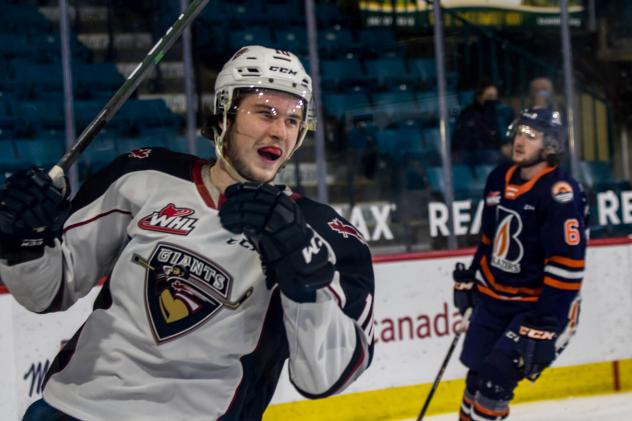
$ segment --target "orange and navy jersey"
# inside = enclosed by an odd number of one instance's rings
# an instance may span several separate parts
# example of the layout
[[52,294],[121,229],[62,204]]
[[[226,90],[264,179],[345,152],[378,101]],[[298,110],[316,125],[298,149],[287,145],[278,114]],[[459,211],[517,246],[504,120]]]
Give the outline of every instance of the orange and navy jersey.
[[580,289],[584,271],[587,234],[586,230],[588,213],[584,191],[577,182],[558,167],[547,167],[530,180],[522,180],[518,166],[502,165],[492,171],[487,180],[484,195],[485,205],[483,211],[480,242],[472,267],[477,269],[478,290],[484,295],[497,300],[533,303],[543,311],[564,319],[568,313],[568,307]]

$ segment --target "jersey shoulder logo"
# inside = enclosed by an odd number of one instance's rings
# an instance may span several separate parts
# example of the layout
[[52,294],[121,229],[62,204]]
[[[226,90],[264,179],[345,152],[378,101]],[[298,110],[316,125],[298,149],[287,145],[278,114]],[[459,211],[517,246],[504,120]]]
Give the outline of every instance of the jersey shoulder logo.
[[346,224],[338,218],[334,218],[334,219],[328,222],[328,226],[335,232],[341,235],[346,239],[350,237],[355,238],[364,244],[366,244],[366,241],[363,236],[354,226],[350,224]]
[[131,158],[142,159],[148,158],[153,149],[148,148],[140,148],[138,149],[133,150],[127,155]]
[[139,220],[138,225],[141,229],[163,232],[168,234],[187,235],[194,229],[197,219],[189,216],[195,213],[194,209],[176,207],[173,203],[169,203],[159,211],[155,211]]
[[565,203],[569,202],[573,200],[573,188],[568,182],[564,181],[557,181],[553,186],[551,190],[552,196],[557,202],[561,203]]
[[501,192],[499,191],[492,191],[487,194],[485,201],[486,206],[494,206],[499,204],[501,200]]
[[133,261],[146,268],[145,297],[146,309],[154,337],[159,344],[188,333],[200,326],[220,310],[230,294],[233,281],[232,276],[217,264],[184,248],[166,243],[159,243],[147,261],[135,254]]
[[519,237],[523,228],[523,223],[519,214],[512,210],[499,205],[497,208],[497,218],[498,224],[493,244],[491,260],[491,265],[506,272],[515,273],[520,273],[521,269],[520,263],[524,253],[524,249]]

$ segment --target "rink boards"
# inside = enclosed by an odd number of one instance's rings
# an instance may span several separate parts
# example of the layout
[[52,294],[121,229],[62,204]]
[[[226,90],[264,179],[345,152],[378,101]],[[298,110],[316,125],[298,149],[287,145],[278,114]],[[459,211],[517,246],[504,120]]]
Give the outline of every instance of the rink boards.
[[[419,410],[452,338],[454,325],[460,319],[451,302],[451,272],[457,261],[469,262],[472,250],[376,258],[375,331],[377,342],[372,366],[342,395],[323,400],[305,401],[293,388],[284,373],[270,408],[264,417],[265,421],[296,419],[367,420],[409,418]],[[588,252],[586,275],[582,289],[583,300],[578,331],[568,348],[551,369],[534,384],[523,382],[515,396],[520,401],[632,389],[632,239],[593,242]],[[18,306],[9,294],[0,294],[0,315],[4,328],[0,334],[1,372],[0,419],[17,419],[28,404],[39,397],[44,372],[63,342],[69,339],[90,312],[96,289],[65,313],[46,315],[31,314]],[[458,361],[458,348],[430,407],[430,413],[454,410],[458,405],[462,391],[465,369]]]

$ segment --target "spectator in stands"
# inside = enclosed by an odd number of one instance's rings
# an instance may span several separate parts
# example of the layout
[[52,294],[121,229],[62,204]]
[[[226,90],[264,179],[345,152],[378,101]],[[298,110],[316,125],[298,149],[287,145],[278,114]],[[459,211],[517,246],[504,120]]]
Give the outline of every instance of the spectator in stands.
[[[499,117],[498,89],[494,84],[488,81],[480,81],[475,92],[474,101],[462,111],[457,120],[452,139],[452,151],[454,163],[481,164],[498,164],[501,159],[500,149],[502,145],[506,128]],[[513,112],[506,107],[502,110],[508,110],[511,115],[508,119],[504,118],[502,120],[512,121]]]
[[531,80],[529,87],[529,92],[526,106],[533,109],[546,108],[557,109],[556,105],[555,96],[553,85],[550,79],[543,77],[539,77]]

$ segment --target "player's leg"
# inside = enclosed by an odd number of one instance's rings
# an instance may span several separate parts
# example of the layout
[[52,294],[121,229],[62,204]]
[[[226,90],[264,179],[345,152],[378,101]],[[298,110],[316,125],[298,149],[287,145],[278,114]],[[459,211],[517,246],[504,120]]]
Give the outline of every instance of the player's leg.
[[475,397],[478,386],[478,381],[479,377],[478,372],[473,370],[469,370],[466,377],[466,385],[463,396],[459,413],[459,421],[471,421],[471,412]]
[[471,410],[471,421],[478,421],[501,420],[507,418],[509,411],[509,404],[513,397],[513,392],[518,383],[523,377],[522,373],[517,367],[512,356],[505,352],[495,349],[486,357],[478,376],[478,381],[476,393],[473,398]]
[[465,338],[462,352],[460,358],[461,362],[469,369],[466,379],[466,386],[464,392],[459,415],[460,421],[469,421],[471,416],[471,410],[480,382],[480,371],[487,356],[489,355],[498,339],[505,331],[507,322],[503,317],[499,317],[491,311],[485,303],[480,302],[473,311]]

